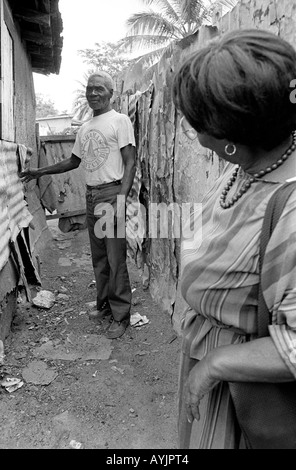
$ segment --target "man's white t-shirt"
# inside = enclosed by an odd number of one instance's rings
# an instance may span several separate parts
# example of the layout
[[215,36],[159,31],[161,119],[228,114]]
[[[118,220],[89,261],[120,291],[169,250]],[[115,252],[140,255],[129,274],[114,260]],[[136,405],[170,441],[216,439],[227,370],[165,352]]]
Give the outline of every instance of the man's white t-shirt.
[[119,113],[112,109],[106,113],[94,117],[89,121],[82,125],[77,134],[72,153],[81,159],[81,163],[84,169],[86,185],[94,186],[122,179],[124,172],[124,165],[120,149],[130,144],[135,146],[135,138],[132,123],[127,115]]

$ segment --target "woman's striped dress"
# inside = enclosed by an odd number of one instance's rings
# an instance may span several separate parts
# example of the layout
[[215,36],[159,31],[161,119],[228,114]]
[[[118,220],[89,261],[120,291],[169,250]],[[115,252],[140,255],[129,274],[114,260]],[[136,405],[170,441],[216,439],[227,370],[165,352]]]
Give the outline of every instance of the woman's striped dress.
[[[182,321],[183,337],[179,387],[179,428],[180,448],[226,449],[242,447],[240,432],[235,419],[227,383],[221,383],[208,395],[202,399],[200,407],[201,419],[191,425],[187,422],[183,396],[183,386],[192,366],[212,349],[223,345],[240,343],[256,335],[256,322],[259,272],[258,262],[260,234],[264,215],[268,200],[281,183],[277,183],[259,180],[229,209],[221,209],[219,202],[220,196],[234,169],[233,165],[229,164],[222,175],[202,202],[202,209],[196,217],[195,226],[198,236],[182,239],[181,272],[181,284],[182,294],[188,304],[188,311]],[[270,334],[280,354],[287,366],[296,377],[296,190],[290,198],[278,224],[268,244],[263,264],[262,283],[265,300],[269,309],[273,312],[273,323],[270,327]],[[248,177],[241,169],[236,180],[228,195],[230,199],[240,188]]]

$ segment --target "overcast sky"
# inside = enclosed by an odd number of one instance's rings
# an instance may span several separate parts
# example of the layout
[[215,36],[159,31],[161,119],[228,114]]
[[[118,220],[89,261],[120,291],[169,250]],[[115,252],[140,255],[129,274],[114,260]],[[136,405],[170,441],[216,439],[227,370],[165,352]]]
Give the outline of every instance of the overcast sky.
[[54,101],[55,105],[59,112],[66,110],[71,113],[74,95],[74,91],[80,86],[76,81],[83,80],[83,75],[88,67],[83,63],[82,58],[77,55],[77,49],[94,48],[95,43],[103,41],[108,42],[115,42],[125,36],[126,31],[125,22],[130,15],[136,12],[141,11],[145,8],[140,0],[83,0],[82,2],[78,0],[59,0],[59,9],[61,13],[63,22],[63,32],[64,42],[62,54],[62,61],[59,75],[51,74],[48,77],[41,74],[33,74],[36,93],[41,93]]

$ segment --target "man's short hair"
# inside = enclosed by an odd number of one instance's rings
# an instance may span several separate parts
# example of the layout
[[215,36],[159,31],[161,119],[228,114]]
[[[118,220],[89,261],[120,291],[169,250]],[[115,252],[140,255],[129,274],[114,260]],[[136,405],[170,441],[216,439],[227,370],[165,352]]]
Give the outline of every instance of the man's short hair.
[[113,92],[114,88],[114,82],[111,76],[111,75],[104,71],[97,71],[93,73],[88,77],[88,82],[91,78],[95,77],[99,77],[104,79],[104,82],[106,86],[110,92]]

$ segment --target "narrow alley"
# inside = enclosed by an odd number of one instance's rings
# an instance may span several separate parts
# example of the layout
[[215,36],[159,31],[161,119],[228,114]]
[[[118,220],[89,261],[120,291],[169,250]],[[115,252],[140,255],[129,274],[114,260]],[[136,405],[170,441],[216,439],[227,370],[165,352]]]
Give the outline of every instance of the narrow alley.
[[18,311],[12,326],[12,332],[5,342],[4,358],[0,371],[0,410],[2,418],[0,424],[0,449],[176,449],[176,398],[180,340],[172,327],[169,315],[162,312],[152,300],[148,290],[143,289],[141,276],[133,261],[129,259],[129,269],[133,292],[133,303],[132,314],[135,324],[129,327],[124,335],[116,340],[109,340],[103,335],[107,327],[106,320],[100,323],[89,320],[87,313],[93,306],[95,291],[87,230],[63,233],[58,228],[57,219],[49,221],[52,237],[41,259],[41,272],[42,284],[39,294],[46,294],[46,308],[34,300],[35,306],[21,296],[18,305]]

